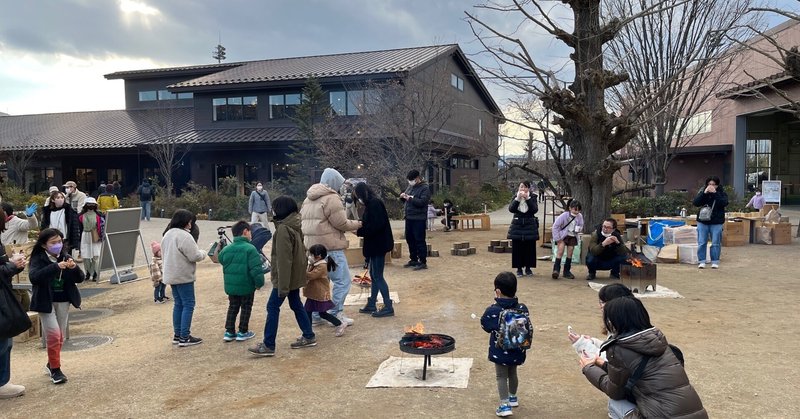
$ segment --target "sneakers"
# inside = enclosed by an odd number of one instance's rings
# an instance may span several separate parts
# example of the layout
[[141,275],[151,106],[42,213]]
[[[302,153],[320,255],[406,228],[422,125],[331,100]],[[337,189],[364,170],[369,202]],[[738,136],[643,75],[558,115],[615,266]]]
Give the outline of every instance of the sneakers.
[[518,399],[517,396],[514,396],[510,395],[509,397],[509,401],[508,405],[512,407],[518,407],[519,405]]
[[339,312],[336,316],[341,322],[347,324],[348,326],[352,326],[354,324],[354,320],[353,319],[346,316],[345,316],[343,312]]
[[508,404],[501,404],[497,409],[495,414],[499,417],[505,417],[513,415],[512,407]]
[[50,371],[50,375],[51,381],[55,384],[62,384],[67,382],[68,381],[66,376],[62,373],[61,369],[59,368],[50,369],[47,365],[46,368]]
[[260,342],[254,347],[248,348],[248,352],[254,355],[265,357],[270,357],[275,355],[275,349],[266,347],[264,343]]
[[698,268],[700,269],[704,269],[706,268],[706,264],[704,263],[699,263]]
[[526,268],[525,273],[526,276],[533,276],[533,272],[531,268]]
[[414,272],[415,271],[416,271],[428,269],[427,264],[425,263],[420,263],[413,267]]
[[410,261],[403,265],[404,269],[405,268],[415,267],[420,264],[419,263],[418,261]]
[[157,304],[164,304],[165,302],[165,300],[154,299],[154,303]]
[[338,326],[336,326],[335,331],[335,333],[334,333],[336,337],[340,337],[344,335],[345,331],[348,326],[347,323],[343,322]]
[[23,395],[25,391],[25,387],[20,385],[14,385],[9,382],[2,386],[0,386],[0,399],[8,399],[16,397]]
[[248,332],[238,332],[236,335],[236,341],[245,341],[250,339],[254,337],[255,333],[251,331],[246,331]]
[[719,268],[719,264],[715,263],[712,263],[711,268],[713,269],[717,269]]
[[185,347],[197,345],[202,343],[204,341],[200,338],[194,337],[190,335],[190,336],[184,338],[180,338],[179,344],[179,347]]
[[519,277],[523,277],[524,275],[523,270],[520,268],[518,268],[516,272],[516,276]]
[[172,340],[172,344],[174,345],[178,345],[180,342],[180,337],[178,335],[174,335]]
[[293,343],[289,346],[293,349],[297,349],[311,347],[316,346],[317,343],[315,338],[308,339],[302,336],[296,340],[297,341]]
[[223,341],[227,342],[231,342],[235,340],[237,336],[236,335],[236,334],[226,331],[224,334],[223,339]]

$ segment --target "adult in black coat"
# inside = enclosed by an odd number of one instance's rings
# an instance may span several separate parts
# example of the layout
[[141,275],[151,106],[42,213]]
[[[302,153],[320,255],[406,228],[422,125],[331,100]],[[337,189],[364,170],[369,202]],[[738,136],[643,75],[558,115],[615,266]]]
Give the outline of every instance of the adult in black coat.
[[[19,396],[25,393],[25,386],[17,385],[9,382],[10,376],[10,355],[13,344],[13,336],[6,338],[0,338],[0,398],[9,398]],[[12,277],[20,272],[24,269],[25,261],[24,257],[17,258],[12,261],[7,256],[5,252],[5,248],[0,242],[0,281],[4,282],[11,288]],[[0,231],[4,230],[5,226],[5,217],[0,217]]]
[[54,191],[50,196],[48,205],[43,208],[43,214],[41,224],[41,229],[54,228],[58,229],[61,233],[68,251],[74,249],[80,249],[82,227],[77,213],[66,201],[65,195],[59,191]]
[[728,196],[724,191],[719,178],[715,176],[710,176],[705,181],[705,185],[698,193],[693,202],[694,205],[701,208],[707,206],[711,209],[710,219],[706,220],[701,220],[698,214],[697,222],[698,242],[698,254],[699,268],[702,269],[706,266],[708,236],[711,236],[711,246],[710,251],[711,267],[715,269],[719,267],[721,252],[721,243],[723,228],[725,221],[725,208],[728,203]]
[[[365,209],[361,221],[362,225],[356,232],[357,236],[364,237],[363,254],[369,262],[369,273],[371,280],[371,294],[365,307],[358,311],[362,313],[371,313],[373,317],[394,316],[393,304],[389,296],[389,288],[384,276],[385,254],[393,249],[394,242],[388,214],[383,203],[365,183],[358,183],[354,191],[356,198],[363,204]],[[379,291],[383,299],[384,307],[377,311],[376,302]]]
[[524,181],[519,184],[517,193],[509,206],[509,211],[514,214],[508,233],[507,238],[512,240],[512,268],[516,268],[516,276],[533,275],[532,268],[536,266],[536,242],[539,238],[538,219],[535,215],[538,211],[537,196],[530,191],[531,185],[529,181]]

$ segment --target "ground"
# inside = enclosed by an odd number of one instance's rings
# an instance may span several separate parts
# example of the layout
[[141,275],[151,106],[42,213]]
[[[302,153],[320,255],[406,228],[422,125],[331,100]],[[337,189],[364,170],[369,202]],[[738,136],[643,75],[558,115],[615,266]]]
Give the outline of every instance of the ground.
[[[429,259],[427,271],[415,272],[402,268],[399,260],[388,266],[385,273],[391,289],[401,294],[395,317],[378,319],[357,313],[356,307],[346,307],[355,324],[339,339],[328,326],[317,327],[318,347],[296,350],[288,346],[300,334],[287,305],[283,307],[275,358],[255,358],[245,348],[263,337],[267,292],[257,292],[251,325],[258,338],[245,343],[222,342],[227,301],[223,292],[220,267],[206,260],[197,266],[197,304],[191,332],[205,339],[204,344],[183,349],[172,345],[171,304],[153,305],[150,279],[120,285],[86,284],[81,287],[112,287],[110,291],[85,299],[83,307],[113,309],[113,316],[71,326],[72,336],[95,334],[114,336],[113,343],[93,349],[62,353],[63,369],[70,382],[56,387],[43,373],[47,355],[36,340],[15,345],[12,354],[12,381],[28,388],[25,396],[0,402],[4,418],[73,416],[88,417],[277,417],[322,415],[332,418],[369,417],[416,418],[493,418],[497,400],[493,365],[486,359],[488,338],[471,314],[480,315],[493,298],[492,280],[499,271],[510,270],[510,254],[493,254],[485,251],[490,239],[504,239],[507,226],[497,225],[490,232],[430,232],[429,241],[443,256]],[[794,356],[796,345],[790,338],[798,331],[796,299],[800,290],[794,259],[800,246],[797,238],[791,245],[723,248],[721,269],[700,271],[694,266],[661,264],[658,268],[659,284],[680,292],[684,299],[644,299],[653,323],[685,353],[687,373],[712,418],[796,417],[800,399],[797,389],[800,368]],[[520,368],[519,407],[514,410],[516,418],[604,418],[606,398],[582,377],[576,356],[567,339],[567,324],[582,333],[597,334],[601,326],[596,293],[585,285],[585,266],[575,266],[576,280],[551,280],[551,263],[541,261],[533,276],[520,279],[518,296],[531,310],[537,334],[525,365]],[[428,331],[453,335],[457,341],[454,356],[475,358],[467,389],[365,389],[368,380],[386,357],[403,355],[397,347],[404,326],[423,322]],[[468,241],[479,250],[476,256],[450,257],[449,250],[455,241]],[[166,222],[154,219],[143,235],[157,237]],[[205,222],[201,244],[207,243],[218,223]]]

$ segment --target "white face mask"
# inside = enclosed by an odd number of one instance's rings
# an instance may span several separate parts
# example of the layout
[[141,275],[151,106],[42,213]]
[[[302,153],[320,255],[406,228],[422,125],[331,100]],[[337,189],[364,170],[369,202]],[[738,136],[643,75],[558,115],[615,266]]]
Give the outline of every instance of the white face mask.
[[760,192],[756,192],[756,196],[760,196],[762,193]]
[[416,184],[416,180],[409,180],[408,182],[409,186],[414,186]]
[[607,233],[603,231],[601,231],[601,233],[603,236],[603,237],[607,238],[611,236],[612,236],[613,233],[611,232]]
[[314,264],[316,261],[315,257],[313,256],[308,256],[308,260],[310,264]]
[[256,189],[257,191],[261,191],[263,190],[263,186],[257,186]]

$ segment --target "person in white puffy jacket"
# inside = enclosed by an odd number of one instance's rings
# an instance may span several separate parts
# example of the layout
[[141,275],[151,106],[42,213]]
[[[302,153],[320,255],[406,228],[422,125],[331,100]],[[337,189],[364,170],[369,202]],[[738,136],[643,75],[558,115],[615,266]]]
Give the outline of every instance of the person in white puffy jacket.
[[2,208],[6,218],[5,228],[0,235],[0,242],[5,245],[14,244],[22,244],[28,242],[28,234],[29,230],[38,228],[38,221],[35,213],[38,205],[34,203],[27,207],[25,212],[26,218],[23,219],[15,215],[13,206],[9,203],[3,201]]

